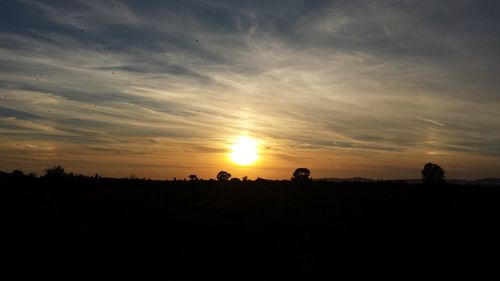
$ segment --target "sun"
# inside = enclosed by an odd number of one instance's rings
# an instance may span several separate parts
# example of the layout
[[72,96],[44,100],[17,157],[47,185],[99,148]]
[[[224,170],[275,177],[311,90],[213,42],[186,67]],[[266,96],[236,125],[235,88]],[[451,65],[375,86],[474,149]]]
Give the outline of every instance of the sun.
[[258,151],[258,142],[246,136],[240,136],[231,147],[231,152],[230,156],[233,162],[239,165],[249,165],[255,162],[259,158]]

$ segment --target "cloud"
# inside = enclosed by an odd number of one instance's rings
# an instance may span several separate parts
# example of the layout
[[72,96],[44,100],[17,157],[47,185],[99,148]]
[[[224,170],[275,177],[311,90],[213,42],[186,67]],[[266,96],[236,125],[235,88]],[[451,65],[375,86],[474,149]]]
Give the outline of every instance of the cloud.
[[417,116],[416,118],[421,121],[429,123],[435,125],[439,127],[445,127],[445,124],[442,123],[431,119],[424,118],[420,116]]
[[[388,154],[394,162],[410,153],[423,157],[428,150],[487,155],[497,155],[500,128],[498,124],[500,102],[499,64],[490,58],[500,56],[499,21],[492,11],[500,11],[500,5],[494,2],[452,1],[429,3],[386,1],[290,1],[286,4],[266,1],[247,2],[243,1],[151,1],[147,3],[127,1],[69,1],[57,5],[44,1],[10,1],[3,10],[0,31],[0,139],[5,142],[46,143],[75,153],[101,153],[102,157],[140,153],[143,167],[173,166],[176,160],[180,167],[191,167],[187,159],[198,152],[200,162],[211,168],[222,162],[209,158],[224,155],[231,138],[243,133],[249,133],[271,148],[265,152],[290,169],[301,161],[309,161],[315,153]],[[16,162],[28,164],[38,160],[24,157]],[[12,159],[16,159],[15,151],[4,150]],[[173,159],[158,159],[160,154]],[[93,160],[85,159],[89,168]]]

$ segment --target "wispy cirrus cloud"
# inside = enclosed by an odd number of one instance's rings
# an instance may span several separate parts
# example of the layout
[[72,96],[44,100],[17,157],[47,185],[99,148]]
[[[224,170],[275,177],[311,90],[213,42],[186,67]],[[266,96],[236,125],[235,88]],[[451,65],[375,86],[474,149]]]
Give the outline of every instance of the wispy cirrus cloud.
[[[240,134],[251,134],[265,146],[260,169],[252,170],[255,175],[286,178],[292,168],[306,164],[325,176],[333,174],[376,176],[387,165],[402,165],[385,176],[410,176],[411,158],[423,162],[432,159],[445,163],[460,175],[461,167],[449,155],[465,159],[486,157],[498,165],[500,130],[498,123],[500,103],[498,72],[500,22],[491,11],[500,11],[499,4],[489,1],[400,2],[394,1],[290,1],[286,3],[231,1],[149,1],[145,3],[122,1],[69,1],[57,4],[47,1],[18,0],[6,3],[2,13],[0,36],[0,138],[5,145],[0,151],[10,161],[1,165],[2,169],[22,168],[39,170],[52,163],[61,162],[83,172],[96,172],[93,167],[114,175],[141,174],[154,177],[175,176],[196,169],[206,178],[228,163],[224,157],[232,138]],[[329,165],[330,161],[343,161],[353,170],[352,174]],[[476,177],[489,170],[473,160]],[[359,161],[366,161],[359,170]]]
[[445,127],[445,124],[442,123],[431,119],[420,117],[422,116],[417,116],[416,118],[421,121],[425,122],[441,127]]

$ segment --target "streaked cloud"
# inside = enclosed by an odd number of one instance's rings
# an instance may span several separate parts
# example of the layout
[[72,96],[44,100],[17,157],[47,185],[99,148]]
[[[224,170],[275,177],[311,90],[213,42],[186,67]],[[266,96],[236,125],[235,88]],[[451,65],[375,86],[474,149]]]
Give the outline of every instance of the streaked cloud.
[[[500,7],[495,1],[377,1],[289,1],[285,2],[247,1],[70,1],[63,2],[19,0],[6,2],[0,13],[0,133],[2,162],[0,169],[41,170],[53,164],[62,164],[77,172],[126,176],[130,174],[159,178],[197,174],[202,177],[213,177],[219,169],[232,169],[243,175],[287,178],[295,167],[308,165],[316,176],[417,177],[420,164],[436,160],[458,178],[468,169],[469,177],[498,176],[500,165],[500,81],[497,77],[500,69],[500,21],[496,15]],[[225,156],[232,140],[241,134],[249,134],[263,143],[262,161],[251,169],[232,167]]]
[[416,118],[421,121],[425,122],[441,127],[445,127],[445,124],[442,123],[431,119],[420,117],[422,116],[417,116]]

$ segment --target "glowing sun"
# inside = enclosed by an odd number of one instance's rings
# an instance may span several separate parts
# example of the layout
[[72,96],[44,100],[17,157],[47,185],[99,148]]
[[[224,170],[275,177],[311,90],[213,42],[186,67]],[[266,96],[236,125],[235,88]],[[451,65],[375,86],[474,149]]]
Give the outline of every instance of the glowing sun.
[[230,156],[233,162],[240,165],[248,165],[253,163],[259,158],[258,151],[258,143],[254,140],[250,138],[245,136],[241,136],[236,140],[234,144],[230,147],[232,152],[231,152]]

